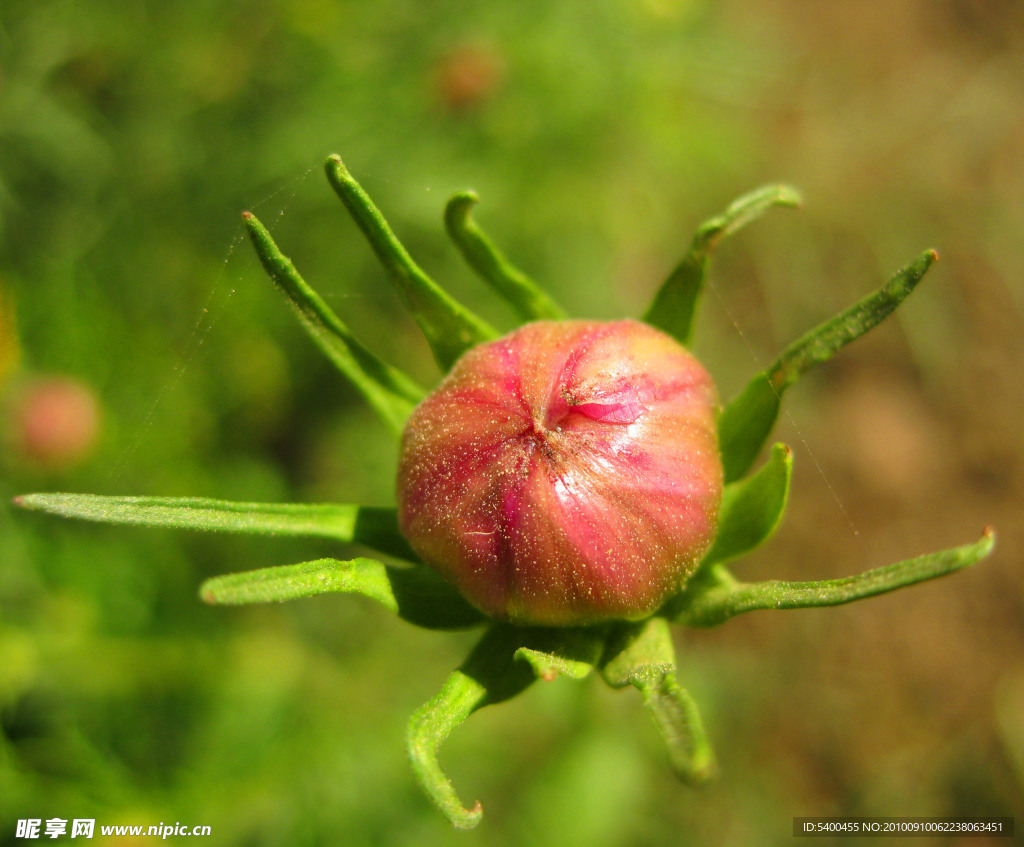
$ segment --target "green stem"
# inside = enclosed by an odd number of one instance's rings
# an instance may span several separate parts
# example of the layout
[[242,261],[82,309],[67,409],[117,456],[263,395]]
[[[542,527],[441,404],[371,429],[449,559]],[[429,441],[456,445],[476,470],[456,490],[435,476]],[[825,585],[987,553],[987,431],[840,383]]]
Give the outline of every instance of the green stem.
[[392,279],[420,327],[440,367],[446,372],[467,349],[496,336],[496,332],[481,319],[451,297],[418,266],[398,239],[375,204],[349,172],[338,155],[327,158],[325,168],[329,181]]

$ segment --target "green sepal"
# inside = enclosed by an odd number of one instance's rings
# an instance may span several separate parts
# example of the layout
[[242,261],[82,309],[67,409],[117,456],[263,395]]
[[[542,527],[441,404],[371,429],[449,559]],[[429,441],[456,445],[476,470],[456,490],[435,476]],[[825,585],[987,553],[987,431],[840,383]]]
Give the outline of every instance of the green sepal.
[[457,828],[468,829],[477,825],[482,815],[482,807],[478,800],[469,810],[464,806],[450,780],[441,768],[438,757],[441,745],[451,733],[476,710],[511,698],[529,686],[536,678],[530,663],[516,660],[516,654],[523,645],[523,630],[495,622],[487,631],[460,667],[449,676],[439,693],[411,715],[407,730],[407,743],[413,769],[421,785],[429,797]]
[[604,627],[587,627],[583,628],[567,628],[539,629],[528,632],[530,646],[518,648],[514,656],[529,663],[538,679],[550,681],[560,675],[573,679],[584,679],[593,669],[603,654],[607,633]]
[[394,432],[400,433],[412,409],[424,395],[424,391],[401,371],[383,362],[357,340],[348,327],[304,280],[291,261],[280,250],[262,223],[249,211],[243,214],[243,221],[258,256],[265,270],[296,311],[304,328],[321,350],[363,396]]
[[732,400],[723,410],[718,421],[719,448],[722,456],[724,481],[728,484],[742,478],[752,465],[775,424],[781,405],[781,397],[765,374],[761,373],[754,377],[737,397]]
[[889,282],[838,315],[821,324],[787,347],[769,368],[755,376],[740,394],[725,407],[719,419],[719,440],[726,482],[730,482],[743,476],[751,466],[768,437],[778,415],[782,393],[809,368],[829,360],[844,346],[860,337],[880,323],[894,311],[914,289],[937,257],[937,253],[930,249],[894,275]]
[[332,592],[360,594],[378,602],[408,622],[424,628],[449,630],[469,627],[483,622],[484,616],[465,601],[457,591],[428,568],[391,566],[370,558],[357,558],[350,560],[322,559],[299,564],[267,568],[215,577],[205,581],[200,588],[200,596],[207,604],[230,605],[287,601]]
[[463,191],[454,195],[447,204],[444,217],[447,232],[471,268],[501,296],[525,321],[544,319],[565,319],[566,313],[530,277],[512,264],[481,229],[471,217],[471,210],[479,201],[479,197],[473,191]]
[[320,537],[363,544],[381,553],[413,561],[419,561],[399,529],[396,509],[392,507],[372,507],[349,504],[325,504],[249,503],[190,497],[159,497],[107,496],[71,493],[41,493],[14,497],[13,504],[28,509],[43,511],[60,516],[98,522],[209,531],[285,536]]
[[717,625],[738,614],[761,609],[789,609],[839,605],[880,594],[952,573],[971,565],[988,555],[993,548],[995,535],[987,527],[981,538],[975,542],[869,570],[857,575],[840,579],[809,581],[788,581],[772,580],[754,583],[739,582],[721,565],[713,566],[690,583],[672,605],[672,618],[678,622],[694,626],[706,627]]
[[700,225],[685,256],[661,286],[643,317],[644,321],[665,331],[685,345],[690,343],[697,303],[704,283],[711,255],[722,239],[759,217],[773,205],[797,207],[802,203],[799,193],[791,187],[784,185],[768,185],[755,190],[737,199],[720,215],[706,221]]
[[787,445],[779,443],[774,445],[766,464],[749,478],[728,484],[724,488],[719,517],[718,530],[714,543],[701,562],[700,568],[739,557],[749,552],[770,538],[780,523],[786,507],[792,472],[792,452]]
[[338,155],[332,155],[326,160],[325,169],[329,181],[392,279],[404,301],[420,327],[440,367],[446,372],[466,350],[498,335],[489,325],[450,296],[418,266],[398,239],[377,207],[347,169]]
[[715,759],[695,702],[685,690],[678,685],[675,674],[675,653],[667,620],[662,617],[653,617],[644,622],[620,624],[612,631],[601,667],[602,676],[612,688],[632,686],[640,691],[644,703],[667,746],[673,771],[684,781],[693,786],[703,785],[715,775]]
[[408,746],[414,772],[428,796],[457,828],[475,827],[482,815],[482,805],[477,801],[472,808],[465,808],[450,780],[441,768],[438,758],[440,747],[453,730],[478,709],[510,699],[524,690],[537,678],[550,682],[560,674],[576,680],[588,675],[602,655],[607,634],[605,627],[575,628],[521,628],[495,622],[488,629],[462,665],[448,677],[440,692],[412,715],[407,730]]

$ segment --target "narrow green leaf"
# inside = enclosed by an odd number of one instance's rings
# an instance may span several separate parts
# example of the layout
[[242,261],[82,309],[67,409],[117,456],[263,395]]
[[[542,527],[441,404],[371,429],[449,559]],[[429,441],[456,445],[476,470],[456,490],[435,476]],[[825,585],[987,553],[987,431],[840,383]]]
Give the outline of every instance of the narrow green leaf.
[[655,617],[641,623],[623,624],[612,634],[601,670],[606,682],[615,689],[631,685],[639,690],[644,702],[667,746],[673,771],[684,781],[693,786],[703,785],[713,777],[715,768],[714,755],[702,723],[696,704],[686,691],[678,685],[675,675],[675,655],[668,623],[663,617]]
[[249,503],[200,498],[112,496],[66,493],[26,494],[14,499],[14,505],[66,517],[106,523],[252,534],[333,538],[340,541],[361,543],[382,553],[413,561],[418,561],[399,529],[396,510],[392,507],[372,507],[349,504],[325,504]]
[[448,202],[445,212],[445,222],[448,233],[467,262],[480,277],[486,282],[526,321],[542,319],[564,319],[567,315],[530,277],[510,263],[504,255],[492,242],[471,217],[471,210],[480,200],[472,190],[456,193]]
[[897,272],[889,282],[838,315],[816,327],[785,349],[769,368],[755,376],[742,392],[724,408],[719,420],[719,438],[727,483],[742,477],[753,463],[769,435],[778,413],[782,394],[809,368],[830,359],[844,346],[860,337],[880,323],[894,311],[914,289],[937,258],[936,251],[927,250],[911,263]]
[[767,463],[749,478],[729,484],[724,489],[719,519],[718,533],[712,546],[701,562],[701,568],[738,557],[752,550],[768,539],[778,527],[786,507],[792,470],[792,451],[782,443],[774,445]]
[[602,655],[607,634],[603,627],[588,627],[582,628],[528,630],[529,645],[516,650],[515,657],[529,663],[537,677],[545,681],[550,681],[561,675],[573,679],[582,679],[590,673]]
[[710,578],[700,580],[687,587],[674,608],[674,620],[694,626],[714,626],[740,613],[763,609],[788,609],[838,605],[873,596],[948,574],[969,566],[988,555],[994,546],[994,532],[988,527],[977,542],[925,555],[867,571],[855,576],[830,580],[808,581],[785,581],[773,580],[755,583],[736,582],[722,566],[713,566]]
[[407,730],[408,749],[415,774],[429,797],[456,827],[466,829],[477,826],[483,813],[479,802],[467,810],[450,780],[441,768],[439,760],[440,747],[454,729],[478,709],[510,698],[528,687],[535,678],[531,668],[526,662],[514,660],[522,641],[522,630],[500,624],[493,624],[460,667],[449,676],[440,692],[412,715]]
[[199,594],[206,603],[232,605],[286,601],[332,592],[360,594],[378,602],[403,619],[417,626],[433,629],[459,629],[479,624],[485,617],[465,601],[458,592],[429,569],[418,567],[393,567],[369,558],[357,558],[350,560],[322,559],[293,565],[274,567],[220,576],[204,581]]
[[243,221],[265,270],[295,309],[305,329],[313,340],[379,414],[394,432],[400,433],[413,407],[424,395],[423,390],[401,371],[383,362],[356,339],[347,326],[303,279],[289,259],[283,255],[262,223],[249,212],[243,214]]
[[643,318],[647,322],[669,333],[686,346],[690,343],[696,306],[702,289],[711,255],[722,239],[759,217],[772,206],[800,206],[801,199],[797,190],[785,185],[768,185],[755,190],[734,201],[723,214],[705,221],[698,229],[687,253],[660,288]]
[[328,180],[367,239],[378,258],[388,272],[424,334],[437,362],[446,372],[466,350],[498,335],[489,325],[451,297],[418,266],[395,235],[377,207],[344,165],[338,155],[328,157],[325,166]]

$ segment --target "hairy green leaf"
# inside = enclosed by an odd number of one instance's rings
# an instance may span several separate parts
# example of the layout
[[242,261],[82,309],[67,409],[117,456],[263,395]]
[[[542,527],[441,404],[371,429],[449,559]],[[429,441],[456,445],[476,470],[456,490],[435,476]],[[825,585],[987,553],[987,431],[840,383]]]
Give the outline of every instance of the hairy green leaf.
[[675,654],[667,619],[655,617],[643,622],[619,625],[611,635],[601,670],[607,683],[615,689],[631,685],[640,691],[644,702],[666,744],[674,772],[684,781],[692,785],[702,785],[712,778],[715,768],[714,755],[702,723],[696,704],[686,691],[678,685],[675,675]]
[[340,541],[361,543],[382,553],[413,561],[418,560],[398,528],[397,513],[395,507],[371,507],[348,504],[299,504],[251,503],[189,497],[177,498],[163,497],[109,496],[71,493],[42,493],[18,496],[14,500],[15,505],[66,517],[106,523],[252,534],[333,538]]
[[537,677],[549,682],[560,675],[573,679],[581,679],[588,675],[601,657],[607,632],[602,626],[601,627],[540,629],[529,631],[529,645],[516,651],[515,657],[529,663]]
[[478,825],[483,809],[478,801],[470,810],[464,806],[450,780],[441,768],[438,757],[440,748],[451,732],[479,708],[509,699],[528,687],[536,679],[532,667],[526,662],[516,660],[516,655],[523,643],[523,630],[499,624],[493,624],[460,667],[449,676],[440,692],[412,715],[407,730],[407,741],[414,772],[429,797],[456,827],[467,829]]
[[797,190],[785,185],[768,185],[755,190],[737,199],[720,215],[706,221],[699,227],[685,256],[662,285],[643,317],[645,321],[667,332],[686,346],[690,343],[697,303],[704,283],[711,255],[722,239],[759,217],[772,206],[800,206],[801,199]]
[[714,626],[737,614],[762,609],[788,609],[838,605],[873,596],[949,574],[973,564],[989,554],[994,546],[994,532],[987,527],[981,538],[973,543],[921,556],[864,572],[858,575],[838,579],[810,581],[788,581],[772,580],[755,583],[737,582],[722,565],[712,566],[708,576],[690,583],[673,608],[674,620],[694,626]]
[[413,407],[424,395],[423,390],[401,371],[384,363],[356,339],[347,326],[303,279],[290,260],[281,252],[263,224],[249,212],[243,214],[244,223],[258,256],[266,271],[294,308],[308,334],[333,363],[363,396],[394,432],[400,433]]
[[785,349],[768,369],[756,375],[741,393],[724,408],[719,420],[719,439],[727,483],[743,476],[753,463],[770,433],[778,414],[782,395],[808,368],[831,359],[843,346],[860,337],[880,323],[898,307],[914,289],[937,258],[936,251],[928,250],[893,276],[889,282],[838,315],[816,327]]
[[482,278],[526,321],[542,319],[564,319],[566,314],[530,277],[509,262],[471,217],[471,210],[480,200],[473,191],[463,191],[453,196],[445,208],[445,222],[447,231],[469,265]]
[[231,605],[285,601],[332,592],[361,594],[380,603],[403,619],[415,625],[432,629],[459,629],[478,624],[484,619],[482,614],[467,603],[456,590],[428,568],[390,566],[369,558],[358,558],[350,560],[322,559],[293,565],[274,567],[220,576],[204,581],[199,594],[206,603]]
[[377,207],[347,169],[338,155],[327,158],[325,168],[329,181],[392,279],[421,329],[440,367],[446,372],[467,349],[496,336],[496,332],[485,322],[455,300],[418,266],[395,235]]

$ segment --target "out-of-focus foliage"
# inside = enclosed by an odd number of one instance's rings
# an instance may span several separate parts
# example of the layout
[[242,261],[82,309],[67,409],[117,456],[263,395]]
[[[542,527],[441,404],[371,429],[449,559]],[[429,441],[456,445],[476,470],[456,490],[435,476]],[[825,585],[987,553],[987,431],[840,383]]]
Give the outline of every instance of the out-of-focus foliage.
[[[655,732],[629,694],[556,682],[475,721],[446,747],[455,781],[479,787],[489,818],[472,834],[453,834],[412,783],[402,754],[404,722],[466,651],[466,636],[418,634],[367,603],[333,595],[277,608],[208,609],[194,593],[205,576],[339,554],[329,542],[200,536],[66,523],[0,508],[0,843],[13,842],[16,818],[95,817],[99,823],[210,823],[217,844],[787,844],[795,814],[1024,814],[1024,600],[1020,503],[1024,493],[1024,339],[1024,237],[1024,13],[1014,1],[922,0],[886,4],[808,4],[787,0],[428,3],[4,0],[0,16],[0,496],[45,489],[269,500],[392,502],[393,441],[303,336],[243,243],[237,212],[252,207],[323,295],[377,353],[431,383],[430,354],[320,172],[324,154],[338,150],[421,263],[499,327],[510,325],[444,238],[441,211],[450,193],[472,186],[482,199],[474,213],[512,259],[575,313],[608,319],[639,310],[681,256],[696,223],[751,186],[782,179],[803,189],[806,210],[763,220],[720,251],[696,347],[730,398],[788,340],[848,304],[928,246],[943,257],[897,320],[789,393],[778,436],[796,448],[791,513],[776,539],[753,557],[744,576],[807,579],[841,575],[959,542],[990,522],[1000,529],[1000,550],[973,573],[846,609],[749,616],[682,640],[679,677],[704,706],[723,770],[719,782],[695,794],[669,776]],[[88,455],[44,463],[25,449],[24,411],[33,386],[51,375],[74,380],[94,396],[100,429]]]

